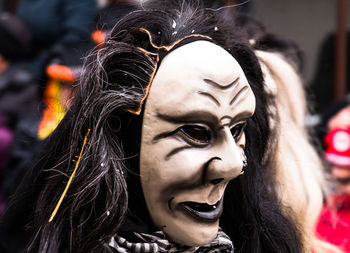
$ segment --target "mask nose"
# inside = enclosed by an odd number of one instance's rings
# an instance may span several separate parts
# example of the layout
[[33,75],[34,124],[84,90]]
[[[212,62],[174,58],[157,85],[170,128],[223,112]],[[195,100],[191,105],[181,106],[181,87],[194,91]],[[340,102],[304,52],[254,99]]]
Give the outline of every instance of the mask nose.
[[221,182],[227,182],[236,177],[239,176],[242,171],[243,167],[243,157],[242,150],[237,144],[231,134],[230,129],[226,128],[228,129],[224,129],[225,134],[222,142],[217,144],[214,150],[213,156],[207,163],[206,178],[206,182],[215,185]]

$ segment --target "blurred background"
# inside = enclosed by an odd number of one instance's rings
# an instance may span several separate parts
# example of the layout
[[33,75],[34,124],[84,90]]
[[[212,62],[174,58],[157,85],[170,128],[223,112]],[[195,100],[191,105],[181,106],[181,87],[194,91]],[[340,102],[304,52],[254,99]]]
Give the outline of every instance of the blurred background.
[[[307,83],[311,82],[315,74],[320,51],[322,47],[322,43],[332,34],[336,34],[337,24],[337,1],[319,0],[300,1],[287,0],[283,1],[273,0],[265,0],[263,1],[254,1],[252,13],[256,18],[264,23],[271,31],[280,35],[283,37],[294,40],[303,49],[305,56],[305,79]],[[346,14],[350,15],[350,2],[346,0]],[[350,31],[350,18],[346,18],[346,24],[347,30]]]
[[[339,58],[348,58],[350,53],[345,51],[350,46],[348,39],[350,28],[350,18],[345,17],[350,14],[350,1],[346,0],[336,0],[332,1],[324,0],[295,1],[289,0],[282,1],[274,0],[252,1],[252,15],[265,24],[271,32],[275,33],[285,38],[293,40],[297,43],[304,53],[304,67],[303,71],[304,83],[314,92],[313,96],[318,96],[314,98],[318,103],[316,110],[324,109],[333,97],[339,100],[343,99],[344,94],[343,87],[340,87],[337,95],[335,94],[334,87],[336,80],[336,76],[335,72],[336,66],[336,35],[338,30],[338,37],[343,41],[338,43],[338,50],[342,51],[337,61],[341,61],[342,66],[338,68],[345,68],[347,75],[343,72],[338,74],[343,76],[344,80],[339,80],[337,85],[342,86],[347,84],[344,79],[349,76],[348,66],[346,69],[344,59]],[[344,89],[348,92],[348,88]]]

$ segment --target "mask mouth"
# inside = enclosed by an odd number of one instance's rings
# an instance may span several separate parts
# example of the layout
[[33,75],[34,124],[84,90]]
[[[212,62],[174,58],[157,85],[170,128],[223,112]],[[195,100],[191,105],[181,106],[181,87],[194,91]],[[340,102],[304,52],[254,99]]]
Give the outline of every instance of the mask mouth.
[[204,222],[213,222],[217,221],[220,217],[222,213],[223,209],[223,198],[221,198],[218,202],[213,205],[210,205],[206,203],[193,202],[189,201],[187,202],[183,202],[179,204],[182,208],[184,210],[193,217],[198,220]]

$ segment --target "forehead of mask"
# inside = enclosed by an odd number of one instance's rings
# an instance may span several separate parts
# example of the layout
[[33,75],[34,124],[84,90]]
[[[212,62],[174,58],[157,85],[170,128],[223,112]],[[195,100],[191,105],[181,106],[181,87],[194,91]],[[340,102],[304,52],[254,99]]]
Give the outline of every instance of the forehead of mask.
[[[218,220],[211,222],[206,222],[190,217],[177,208],[177,203],[189,201],[213,205],[222,198],[227,183],[233,178],[239,175],[242,169],[242,155],[245,142],[244,135],[235,142],[230,131],[233,126],[243,122],[253,114],[255,109],[255,98],[242,69],[236,60],[224,49],[208,41],[195,41],[180,47],[167,55],[163,60],[153,81],[149,96],[146,102],[143,123],[141,145],[140,170],[142,187],[147,206],[154,224],[158,229],[163,230],[170,239],[178,243],[188,245],[201,245],[209,242],[215,238],[218,230]],[[225,171],[224,181],[214,186],[210,186],[202,181],[203,166],[213,157],[220,157],[222,161],[232,164],[229,170]],[[213,141],[209,144],[187,142],[178,135],[179,129],[185,125],[198,125],[210,130]],[[232,145],[225,148],[223,142]]]

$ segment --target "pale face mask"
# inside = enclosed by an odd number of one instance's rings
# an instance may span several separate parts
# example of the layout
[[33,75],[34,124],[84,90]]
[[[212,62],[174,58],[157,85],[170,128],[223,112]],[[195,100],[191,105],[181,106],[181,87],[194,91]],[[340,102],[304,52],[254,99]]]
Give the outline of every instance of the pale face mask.
[[225,189],[230,180],[240,175],[243,168],[245,137],[243,129],[247,120],[255,111],[255,98],[242,69],[236,60],[224,49],[210,42],[199,40],[180,47],[167,55],[163,60],[152,83],[150,94],[146,101],[142,130],[140,164],[141,183],[148,210],[155,226],[166,234],[170,240],[183,245],[196,246],[205,244],[213,240],[217,235],[220,216],[223,210],[223,197]]

